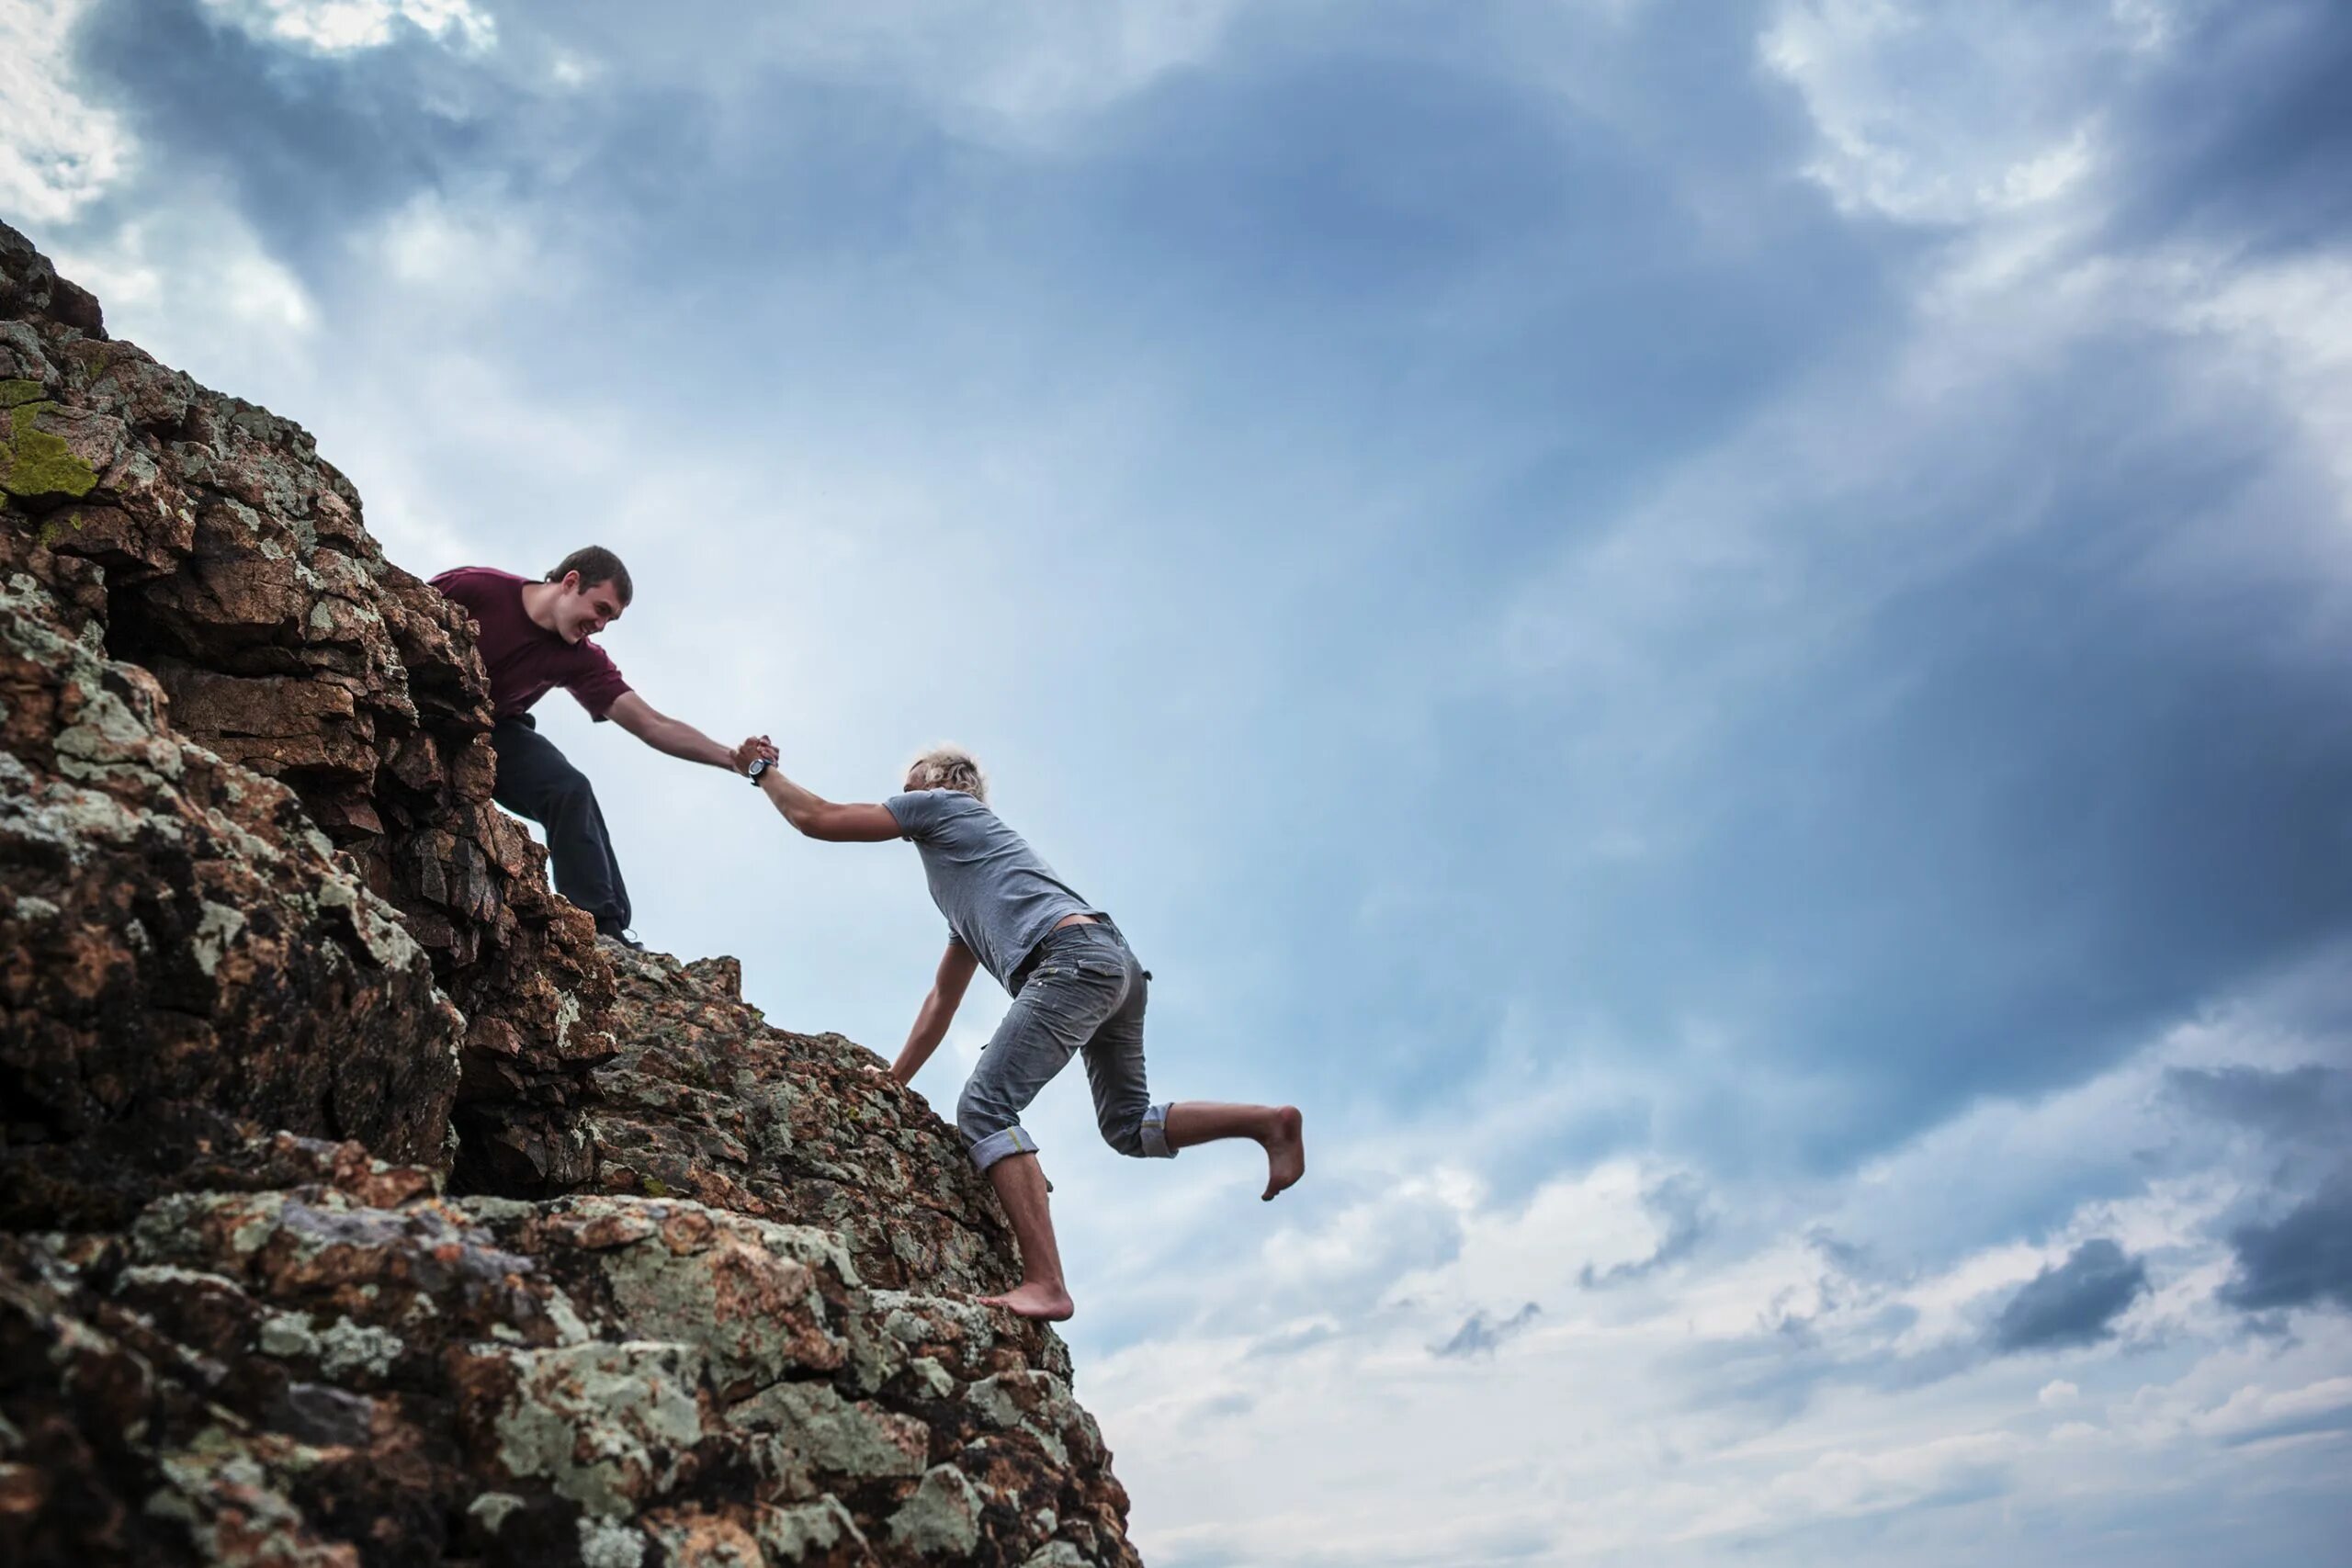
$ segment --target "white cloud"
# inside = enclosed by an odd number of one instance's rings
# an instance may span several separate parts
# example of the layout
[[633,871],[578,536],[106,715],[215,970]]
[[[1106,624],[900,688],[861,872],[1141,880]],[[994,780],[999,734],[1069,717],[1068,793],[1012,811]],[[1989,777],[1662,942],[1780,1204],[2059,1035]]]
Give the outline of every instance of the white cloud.
[[2064,197],[2093,174],[2099,160],[2094,87],[2100,73],[2164,39],[2141,5],[2123,14],[2087,4],[2058,10],[1972,4],[1899,5],[1891,0],[1789,0],[1760,40],[1765,62],[1801,92],[1822,139],[1822,152],[1808,171],[1842,206],[1909,222],[1960,223],[2046,204]]
[[112,113],[85,102],[73,90],[69,42],[90,0],[12,0],[0,9],[0,215],[20,224],[64,223],[123,175],[132,159],[130,139]]
[[108,328],[212,386],[238,389],[241,396],[297,406],[290,397],[308,390],[308,355],[321,311],[300,278],[274,256],[241,219],[221,208],[199,203],[164,209],[53,252],[60,272],[95,291],[107,312]]
[[[1646,1257],[1662,1234],[1645,1197],[1665,1172],[1616,1159],[1502,1202],[1471,1172],[1414,1174],[1408,1152],[1350,1144],[1319,1173],[1360,1195],[1307,1213],[1252,1252],[1210,1239],[1246,1216],[1211,1210],[1181,1222],[1074,1180],[1065,1208],[1111,1203],[1148,1234],[1164,1262],[1149,1277],[1166,1328],[1123,1350],[1082,1354],[1084,1387],[1136,1500],[1136,1537],[1151,1561],[1371,1564],[1496,1561],[1819,1562],[1814,1533],[1836,1524],[1937,1509],[1938,1561],[1965,1562],[2011,1529],[2088,1490],[2124,1508],[2192,1478],[2235,1495],[2286,1441],[2346,1424],[2352,1325],[2332,1315],[2305,1320],[2292,1346],[2264,1349],[2213,1297],[2229,1267],[2222,1221],[2234,1199],[2268,1178],[2268,1156],[2167,1093],[2167,1070],[2234,1062],[2282,1069],[2312,1048],[2284,1021],[2312,979],[2298,974],[2169,1032],[2092,1082],[2031,1101],[1986,1101],[1847,1179],[1792,1190],[1709,1192],[1722,1221],[1682,1262],[1607,1290],[1579,1288],[1584,1266]],[[2014,1290],[2091,1236],[2109,1236],[2148,1267],[2153,1289],[2116,1322],[2116,1344],[2040,1354],[1995,1355],[1988,1325]],[[1956,1240],[1919,1195],[1941,1189],[1966,1203],[1989,1182],[2058,1192],[2086,1170],[2135,1168],[2145,1176],[2118,1196],[2085,1201],[2034,1239]],[[1385,1239],[1437,1192],[1459,1236],[1442,1259],[1402,1265]],[[1484,1359],[1433,1355],[1473,1311],[1505,1317],[1531,1300],[1542,1309]],[[1302,1302],[1296,1317],[1253,1320],[1245,1303]],[[1370,1291],[1362,1271],[1385,1261],[1391,1283]],[[1106,1274],[1147,1267],[1137,1259],[1102,1259]],[[1383,1185],[1366,1156],[1398,1161]],[[1476,1125],[1453,1129],[1463,1147],[1480,1146]],[[1170,1271],[1169,1249],[1204,1264]]]
[[435,39],[473,51],[488,50],[497,42],[494,18],[467,0],[203,0],[206,7],[256,39],[296,45],[322,54],[338,54],[381,47],[391,41],[400,24],[410,25]]
[[1786,0],[1759,42],[1765,63],[1800,91],[1821,144],[1807,172],[1845,209],[1954,229],[1961,243],[1920,295],[1931,318],[1954,330],[1928,334],[1915,350],[1950,367],[1965,358],[1981,367],[2021,352],[2040,355],[2121,322],[2213,343],[2210,372],[2267,389],[2280,412],[2303,430],[2335,475],[2346,522],[2352,513],[2352,262],[2328,250],[2264,260],[2190,239],[2142,253],[2103,251],[2097,231],[2113,194],[2101,142],[2101,90],[2179,47],[2186,21],[2210,0],[2119,0],[2059,8],[1862,0]]

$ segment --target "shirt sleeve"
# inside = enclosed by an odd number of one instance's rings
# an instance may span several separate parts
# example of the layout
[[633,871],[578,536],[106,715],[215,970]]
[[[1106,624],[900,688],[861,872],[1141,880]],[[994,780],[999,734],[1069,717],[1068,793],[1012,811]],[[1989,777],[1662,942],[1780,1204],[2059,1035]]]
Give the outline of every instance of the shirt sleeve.
[[921,842],[936,824],[939,791],[917,791],[893,795],[884,803],[901,829],[901,838]]
[[583,639],[577,647],[581,656],[581,671],[563,683],[594,721],[605,721],[614,702],[632,689],[606,653],[593,643]]

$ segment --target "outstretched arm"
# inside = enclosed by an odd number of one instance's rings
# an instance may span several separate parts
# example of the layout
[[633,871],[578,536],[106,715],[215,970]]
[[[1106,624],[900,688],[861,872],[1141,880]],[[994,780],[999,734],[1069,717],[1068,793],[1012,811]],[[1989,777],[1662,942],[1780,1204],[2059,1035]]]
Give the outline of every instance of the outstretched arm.
[[656,750],[680,759],[744,773],[753,753],[745,746],[729,749],[690,725],[659,712],[632,690],[616,699],[606,715],[627,731]]
[[779,768],[771,766],[760,776],[759,786],[791,824],[806,837],[834,841],[884,841],[902,837],[902,829],[888,808],[880,804],[847,804],[828,802],[783,775]]
[[901,1085],[910,1083],[944,1037],[978,964],[974,953],[959,942],[951,940],[939,964],[932,989],[927,994],[903,1048],[889,1071]]

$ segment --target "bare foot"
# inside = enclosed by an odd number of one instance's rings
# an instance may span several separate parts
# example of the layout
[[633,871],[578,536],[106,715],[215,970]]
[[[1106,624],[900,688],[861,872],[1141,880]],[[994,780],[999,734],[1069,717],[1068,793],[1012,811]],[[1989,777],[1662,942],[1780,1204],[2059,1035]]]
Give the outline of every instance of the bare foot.
[[1003,1308],[1022,1317],[1055,1322],[1069,1320],[1074,1314],[1074,1304],[1066,1289],[1055,1284],[1025,1282],[1012,1291],[1001,1295],[981,1298],[981,1304]]
[[1274,1132],[1262,1141],[1269,1160],[1269,1181],[1261,1201],[1270,1201],[1303,1178],[1305,1168],[1302,1114],[1295,1107],[1279,1107],[1274,1116]]

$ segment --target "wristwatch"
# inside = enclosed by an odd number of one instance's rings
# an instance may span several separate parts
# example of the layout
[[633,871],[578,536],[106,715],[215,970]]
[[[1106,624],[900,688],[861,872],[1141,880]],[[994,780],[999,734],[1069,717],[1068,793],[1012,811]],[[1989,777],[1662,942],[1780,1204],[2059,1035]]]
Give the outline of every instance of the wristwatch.
[[756,787],[763,773],[777,765],[775,760],[763,757],[753,759],[747,770],[747,778]]

